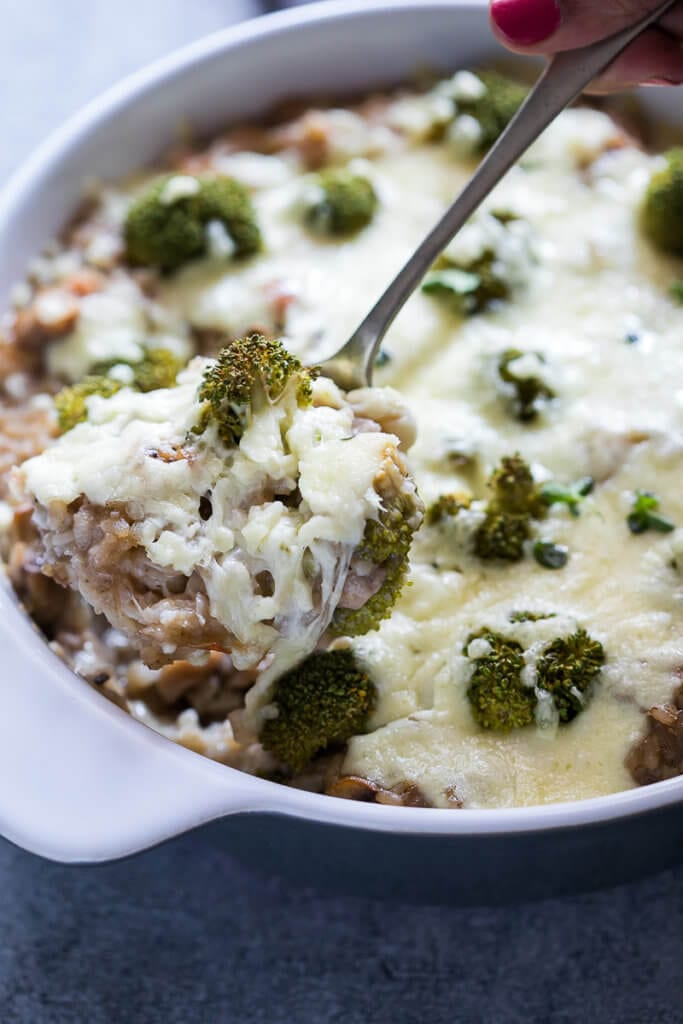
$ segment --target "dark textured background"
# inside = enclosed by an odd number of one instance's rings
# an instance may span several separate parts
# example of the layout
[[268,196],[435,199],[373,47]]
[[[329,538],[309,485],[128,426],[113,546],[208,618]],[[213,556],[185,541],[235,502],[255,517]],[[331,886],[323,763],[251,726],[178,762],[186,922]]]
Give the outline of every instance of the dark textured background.
[[[94,868],[69,868],[42,862],[0,841],[0,1024],[233,1024],[386,1024],[481,1022],[487,1024],[673,1024],[683,1023],[683,870],[619,890],[500,911],[389,906],[366,901],[332,900],[252,876],[213,846],[211,833],[200,833],[123,863]],[[126,72],[180,44],[254,11],[258,5],[246,0],[128,0],[109,5],[99,0],[1,0],[0,64],[3,82],[0,110],[0,180],[63,117]]]

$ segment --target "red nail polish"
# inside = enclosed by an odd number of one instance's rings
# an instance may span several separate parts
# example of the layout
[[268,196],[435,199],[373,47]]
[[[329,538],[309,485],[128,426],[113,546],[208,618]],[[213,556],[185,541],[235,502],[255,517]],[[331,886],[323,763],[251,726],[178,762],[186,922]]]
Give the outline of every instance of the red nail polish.
[[490,12],[493,23],[498,29],[511,43],[522,46],[537,44],[549,38],[559,27],[561,20],[561,13],[557,0],[492,0]]
[[662,77],[653,77],[644,81],[640,84],[644,86],[678,86],[682,84],[681,79],[668,78]]

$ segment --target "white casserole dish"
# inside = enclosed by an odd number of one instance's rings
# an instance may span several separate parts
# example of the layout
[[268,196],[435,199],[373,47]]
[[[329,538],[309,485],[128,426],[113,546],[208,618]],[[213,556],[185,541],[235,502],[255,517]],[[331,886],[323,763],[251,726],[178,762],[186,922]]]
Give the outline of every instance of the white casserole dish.
[[[236,815],[225,832],[232,850],[276,870],[288,871],[306,880],[426,898],[498,901],[614,882],[676,862],[683,847],[683,778],[582,802],[519,809],[443,811],[348,802],[291,789],[226,768],[174,745],[130,718],[78,679],[52,654],[17,605],[7,585],[0,590],[3,704],[0,726],[0,830],[8,839],[40,855],[67,862],[96,862],[130,854],[212,820]],[[75,210],[86,177],[115,178],[153,159],[176,134],[179,121],[186,118],[202,131],[261,114],[285,96],[361,90],[398,82],[423,64],[444,70],[479,63],[501,54],[489,31],[485,3],[454,0],[340,0],[269,17],[214,35],[173,55],[109,91],[60,129],[13,178],[0,197],[0,300],[4,304],[27,263]],[[675,119],[676,90],[648,90],[642,98],[653,115]]]

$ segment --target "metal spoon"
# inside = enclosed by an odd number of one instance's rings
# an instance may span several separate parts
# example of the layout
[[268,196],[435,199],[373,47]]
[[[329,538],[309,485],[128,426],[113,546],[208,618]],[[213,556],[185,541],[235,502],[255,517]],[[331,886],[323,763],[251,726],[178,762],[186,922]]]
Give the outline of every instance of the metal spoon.
[[549,63],[516,115],[480,164],[465,188],[413,254],[351,337],[336,354],[322,364],[322,372],[346,390],[370,385],[375,361],[383,338],[397,315],[439,255],[503,176],[562,110],[566,107],[637,37],[649,26],[660,18],[678,0],[667,0],[635,24],[609,37],[582,48],[558,54]]

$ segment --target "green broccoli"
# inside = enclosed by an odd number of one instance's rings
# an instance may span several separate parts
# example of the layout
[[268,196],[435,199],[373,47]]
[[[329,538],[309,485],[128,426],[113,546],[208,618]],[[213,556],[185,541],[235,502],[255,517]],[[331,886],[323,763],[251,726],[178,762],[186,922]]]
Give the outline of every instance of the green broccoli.
[[297,400],[303,407],[311,401],[312,381],[316,375],[314,370],[304,369],[299,359],[289,353],[280,340],[254,334],[234,340],[220,351],[217,358],[206,370],[197,395],[203,407],[195,432],[202,433],[211,421],[216,423],[220,437],[229,448],[238,445],[254,409],[265,403],[276,403],[290,386],[296,387]]
[[516,372],[515,365],[519,360],[528,355],[535,356],[541,364],[546,361],[541,353],[525,353],[518,349],[511,348],[505,350],[500,356],[498,363],[498,374],[512,400],[513,415],[521,422],[528,422],[535,419],[544,404],[556,397],[552,388],[537,374]]
[[[485,508],[485,516],[474,535],[474,552],[479,558],[518,561],[523,558],[525,542],[531,538],[531,519],[541,519],[547,514],[547,507],[541,498],[540,492],[529,467],[519,454],[502,458],[500,466],[491,474],[488,484],[493,493]],[[427,509],[426,520],[427,526],[435,526],[448,517],[453,517],[470,507],[470,500],[467,495],[453,494],[443,494]]]
[[128,386],[143,393],[163,388],[169,388],[175,386],[177,374],[184,367],[184,361],[169,350],[164,348],[145,348],[142,357],[138,360],[133,361],[129,360],[113,359],[99,364],[92,371],[97,374],[109,374],[113,367],[123,365],[129,366],[133,372],[133,378]]
[[426,510],[425,517],[425,521],[428,526],[434,526],[446,519],[454,517],[462,510],[470,508],[471,500],[469,496],[465,494],[455,493],[440,495],[435,502]]
[[498,559],[508,561],[520,561],[524,555],[524,545],[531,535],[529,516],[502,513],[489,508],[484,521],[479,527],[475,536],[475,552],[478,557],[485,560]]
[[307,208],[305,217],[307,226],[316,233],[325,235],[342,236],[353,234],[365,227],[371,222],[378,206],[378,198],[372,183],[364,176],[343,168],[339,169],[332,168],[322,171],[318,176],[316,182],[320,196]]
[[482,728],[506,732],[512,729],[532,724],[534,720],[534,711],[537,701],[534,689],[523,684],[522,673],[524,666],[523,648],[519,643],[485,628],[480,633],[469,635],[463,651],[467,655],[473,640],[484,640],[488,645],[488,651],[474,659],[474,667],[467,691],[467,696],[474,718]]
[[354,553],[354,558],[361,562],[369,562],[383,570],[386,576],[379,590],[361,607],[357,609],[337,607],[330,627],[333,634],[347,636],[359,636],[379,628],[380,622],[389,617],[403,587],[409,564],[408,558],[413,537],[422,522],[422,505],[417,495],[402,493],[384,499],[378,520],[368,520],[361,543]]
[[540,519],[545,515],[546,510],[540,498],[539,490],[528,465],[519,455],[503,458],[500,466],[492,475],[488,484],[494,493],[487,506],[486,517],[475,535],[475,552],[481,559],[501,559],[509,561],[519,561],[524,555],[524,542],[531,537],[531,518]]
[[503,301],[509,299],[511,294],[511,287],[502,274],[493,250],[487,249],[480,257],[466,264],[457,265],[443,255],[434,269],[427,274],[421,287],[423,292],[434,297],[453,313],[459,316],[470,316],[482,312],[494,301]]
[[[177,356],[167,349],[144,349],[142,357],[136,361],[114,359],[94,365],[92,372],[76,384],[63,388],[53,397],[61,432],[65,432],[87,418],[86,398],[95,394],[107,398],[118,392],[124,386],[143,392],[175,386],[177,374],[184,364]],[[123,365],[130,367],[133,373],[130,383],[125,383],[111,375],[112,368]]]
[[547,511],[540,495],[538,486],[534,480],[530,467],[518,453],[513,456],[502,457],[500,465],[492,474],[488,484],[494,493],[489,505],[495,505],[498,510],[508,515],[524,515],[538,519],[543,518]]
[[259,738],[264,748],[277,756],[295,774],[300,773],[315,755],[331,745],[341,744],[364,730],[368,717],[376,704],[376,689],[369,676],[360,668],[351,650],[336,650],[325,652],[316,652],[307,657],[301,664],[285,673],[276,683],[273,700],[278,712],[277,717],[266,719]]
[[158,349],[146,349],[142,359],[138,362],[131,364],[134,374],[133,388],[144,393],[158,389],[175,387],[177,375],[184,365],[184,361],[167,349]]
[[[604,648],[581,627],[571,636],[557,638],[545,647],[537,663],[534,686],[525,686],[522,680],[522,671],[525,665],[524,652],[520,643],[485,628],[468,638],[463,651],[475,662],[467,692],[472,713],[482,728],[505,731],[533,723],[540,690],[550,694],[561,725],[570,722],[586,707],[594,683],[605,660]],[[489,648],[478,656],[472,654],[470,645],[476,640],[485,640]],[[513,621],[521,622],[554,617],[521,613]]]
[[238,181],[229,177],[196,177],[197,188],[195,192],[167,200],[169,185],[177,175],[167,175],[152,182],[129,209],[124,226],[125,252],[127,261],[133,265],[155,267],[164,272],[173,272],[188,262],[204,256],[207,251],[207,225],[214,220],[223,225],[234,245],[234,255],[238,258],[253,255],[261,248],[261,236],[252,202],[247,189]]
[[[421,290],[436,299],[455,315],[463,317],[475,315],[485,310],[493,303],[510,300],[517,283],[510,271],[500,259],[494,245],[488,243],[476,257],[467,259],[458,258],[447,251],[441,255],[425,278]],[[503,211],[491,212],[483,216],[490,218],[499,225],[498,230],[506,231],[508,224],[522,220],[516,214]]]
[[104,398],[109,398],[120,390],[123,385],[119,382],[101,374],[87,376],[74,385],[65,387],[58,392],[53,399],[58,418],[59,430],[63,433],[68,431],[87,418],[87,399],[92,396],[98,395]]
[[590,695],[591,686],[598,675],[605,660],[604,649],[600,643],[592,639],[584,629],[579,628],[573,635],[554,640],[544,651],[537,665],[536,685],[551,694],[561,722],[566,723],[572,720],[583,710]]
[[647,189],[641,211],[641,223],[644,234],[659,250],[677,255],[683,255],[683,147],[671,149],[666,155],[666,166],[654,173],[651,178]]
[[526,610],[512,611],[508,616],[510,623],[520,623],[541,621],[557,617],[557,613],[553,612],[534,612]]
[[483,154],[493,145],[524,101],[528,93],[528,87],[494,71],[476,72],[476,76],[486,88],[480,97],[456,98],[456,117],[465,114],[474,118],[479,124],[481,132],[477,147],[479,153]]

